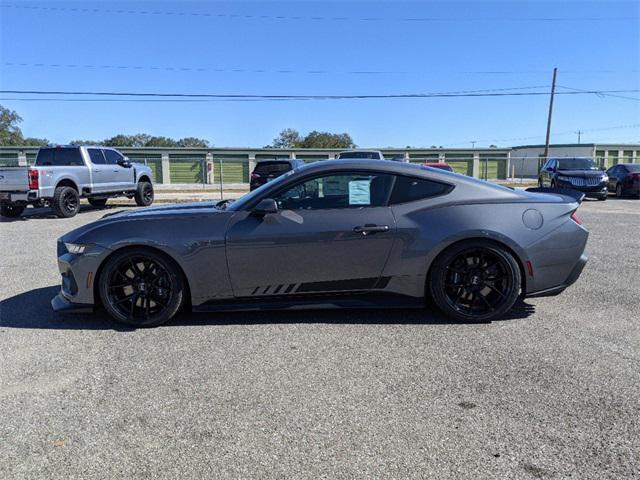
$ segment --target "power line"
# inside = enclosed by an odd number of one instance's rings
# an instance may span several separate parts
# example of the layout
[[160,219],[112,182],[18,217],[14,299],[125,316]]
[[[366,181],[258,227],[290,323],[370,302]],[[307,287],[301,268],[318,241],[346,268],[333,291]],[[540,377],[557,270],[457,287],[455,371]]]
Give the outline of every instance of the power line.
[[[548,95],[548,92],[540,91],[524,92],[511,90],[539,88],[541,87],[517,87],[513,88],[448,92],[422,93],[394,94],[324,95],[311,95],[305,94],[291,95],[237,94],[214,94],[139,92],[87,91],[55,91],[33,90],[0,90],[0,94],[37,95],[91,96],[104,97],[166,98],[187,99],[236,99],[283,100],[343,100],[366,99],[409,99],[432,98],[479,97],[534,96]],[[593,94],[597,95],[621,93],[640,92],[637,88],[628,90],[576,90],[557,92],[556,95],[586,95]]]
[[[640,101],[640,98],[636,97],[632,97],[620,95],[604,91],[599,91],[601,92],[596,91],[595,94],[602,97],[605,96],[619,98],[629,100]],[[582,89],[563,86],[558,85],[558,87],[568,90],[578,92],[586,92],[587,90]]]
[[378,17],[317,16],[277,15],[226,14],[220,13],[175,11],[149,10],[113,9],[79,7],[62,7],[40,6],[13,4],[1,4],[2,8],[23,9],[42,11],[61,12],[115,14],[161,16],[218,18],[225,19],[266,20],[288,21],[293,20],[318,21],[351,21],[374,22],[413,22],[417,23],[474,21],[484,22],[491,21],[511,22],[515,21],[532,22],[565,22],[594,21],[598,22],[607,21],[638,21],[633,16],[623,17],[497,17],[406,17],[400,18]]
[[[378,70],[348,70],[304,69],[300,70],[284,68],[280,69],[242,68],[217,68],[198,66],[150,65],[96,64],[25,62],[3,62],[3,66],[14,67],[56,68],[91,69],[168,71],[173,72],[203,72],[226,73],[273,74],[308,74],[312,75],[333,74],[374,75],[409,74],[413,75],[422,73],[426,71]],[[511,75],[548,73],[541,70],[519,71],[456,71],[444,72],[439,69],[439,73],[470,75]],[[562,73],[570,73],[580,74],[589,73],[601,73],[622,74],[637,73],[637,70],[622,71],[614,70],[575,70]]]

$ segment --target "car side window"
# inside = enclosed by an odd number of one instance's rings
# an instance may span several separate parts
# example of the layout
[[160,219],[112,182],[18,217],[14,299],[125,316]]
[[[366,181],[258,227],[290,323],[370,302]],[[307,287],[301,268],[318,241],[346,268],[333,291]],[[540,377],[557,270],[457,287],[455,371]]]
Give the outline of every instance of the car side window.
[[447,184],[420,178],[401,176],[397,176],[394,184],[389,203],[390,205],[410,202],[429,198],[445,194],[451,191],[453,187]]
[[100,149],[93,148],[89,148],[88,151],[90,159],[93,164],[105,164],[106,162],[102,152]]
[[293,210],[307,209],[312,210],[347,208],[378,207],[386,205],[393,178],[391,175],[374,173],[369,172],[365,173],[336,173],[318,177],[305,181],[287,189],[274,197],[280,209]]
[[113,150],[108,150],[104,149],[103,152],[106,159],[106,163],[114,165],[118,163],[118,161],[122,159],[123,157],[117,152]]

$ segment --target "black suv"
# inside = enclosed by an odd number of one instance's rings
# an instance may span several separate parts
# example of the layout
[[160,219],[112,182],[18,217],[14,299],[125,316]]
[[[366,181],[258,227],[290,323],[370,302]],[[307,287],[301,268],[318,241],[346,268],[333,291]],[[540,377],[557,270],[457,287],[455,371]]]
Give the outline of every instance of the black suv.
[[258,162],[250,176],[250,192],[270,181],[296,168],[303,166],[305,162],[301,160],[293,159],[280,159],[276,160],[262,160]]
[[542,168],[539,174],[538,183],[540,187],[565,188],[573,189],[582,192],[588,197],[596,198],[603,201],[607,199],[608,192],[607,187],[608,181],[608,177],[597,165],[591,158],[583,157],[570,157],[566,158],[549,158]]

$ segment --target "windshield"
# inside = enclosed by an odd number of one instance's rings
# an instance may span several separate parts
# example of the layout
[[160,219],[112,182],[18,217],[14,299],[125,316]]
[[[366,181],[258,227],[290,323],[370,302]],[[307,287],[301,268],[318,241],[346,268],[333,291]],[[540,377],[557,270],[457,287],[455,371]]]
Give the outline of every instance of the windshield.
[[265,189],[274,187],[285,181],[288,177],[294,173],[294,170],[291,170],[279,176],[274,180],[264,184],[258,188],[244,195],[240,198],[227,206],[226,210],[233,211],[237,211],[244,210],[246,205],[251,203],[263,193]]
[[640,164],[629,164],[625,166],[627,168],[629,172],[640,172]]
[[598,167],[594,161],[590,158],[563,158],[558,160],[558,170],[598,170]]

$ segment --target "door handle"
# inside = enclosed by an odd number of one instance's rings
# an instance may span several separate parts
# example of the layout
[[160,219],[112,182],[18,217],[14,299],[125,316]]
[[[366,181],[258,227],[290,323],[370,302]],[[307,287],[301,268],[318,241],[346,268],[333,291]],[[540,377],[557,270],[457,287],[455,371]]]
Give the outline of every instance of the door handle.
[[377,225],[367,224],[363,226],[356,226],[353,228],[353,232],[360,233],[364,236],[375,233],[387,232],[389,229],[389,225]]

